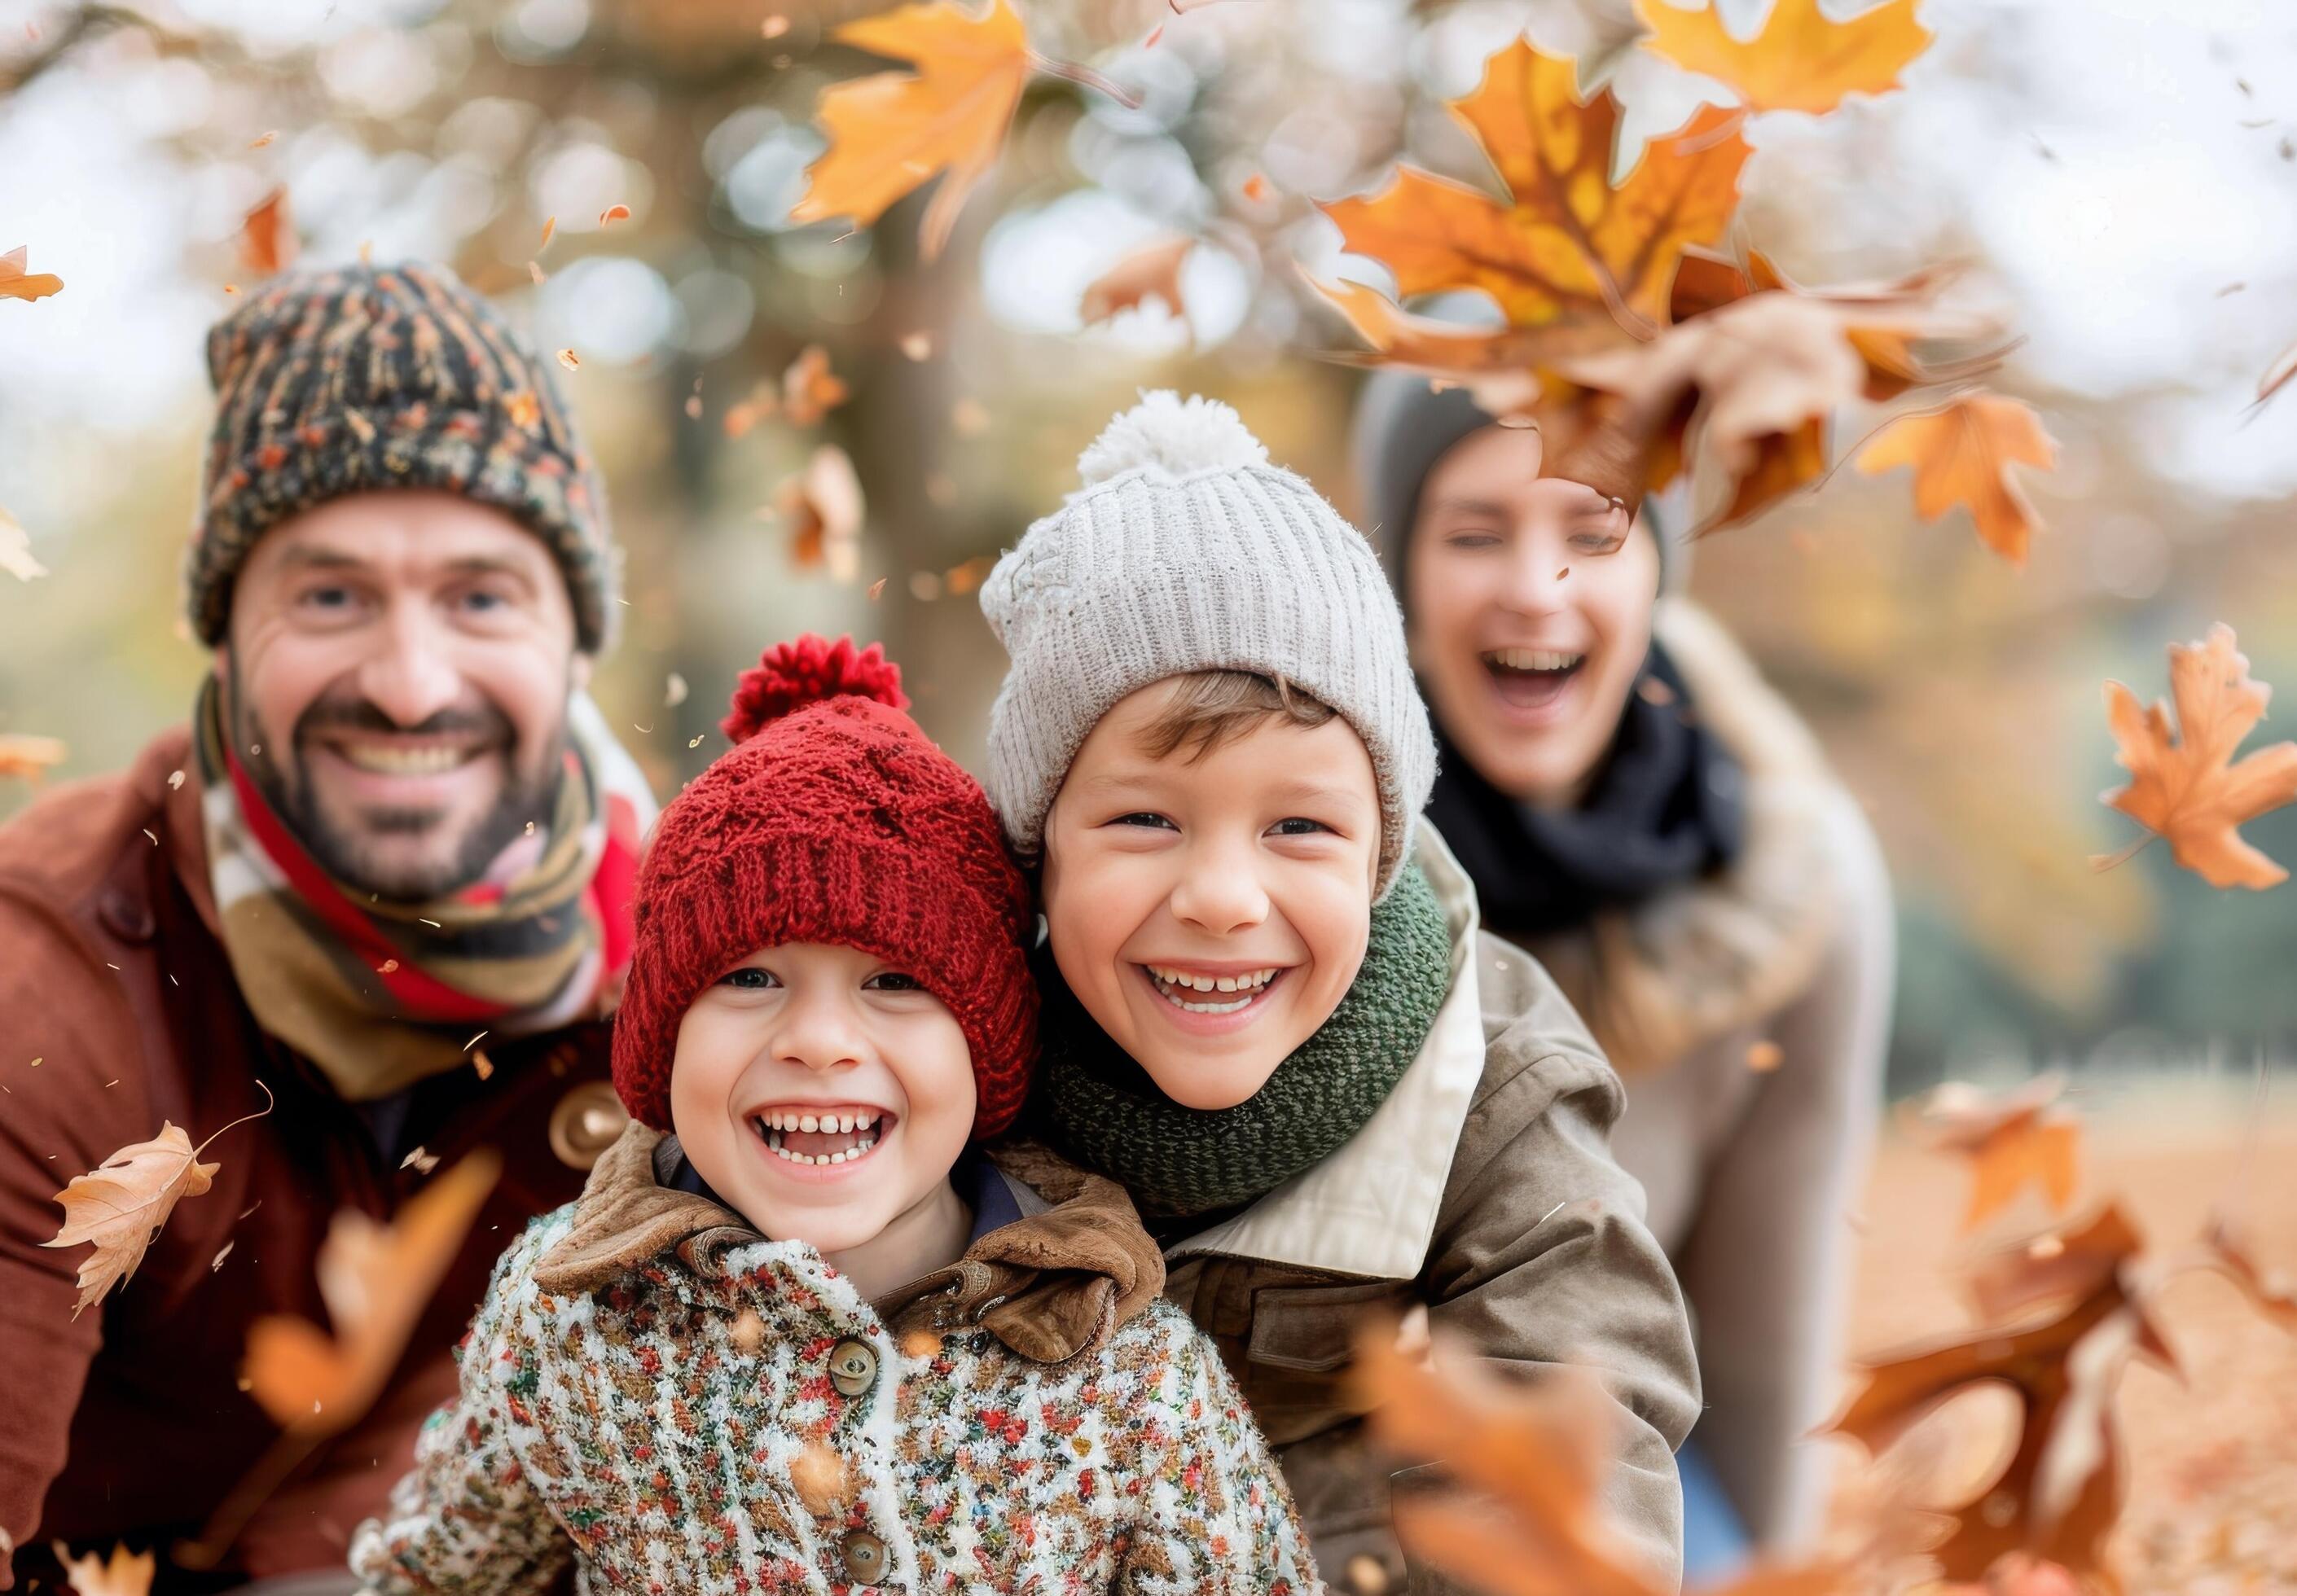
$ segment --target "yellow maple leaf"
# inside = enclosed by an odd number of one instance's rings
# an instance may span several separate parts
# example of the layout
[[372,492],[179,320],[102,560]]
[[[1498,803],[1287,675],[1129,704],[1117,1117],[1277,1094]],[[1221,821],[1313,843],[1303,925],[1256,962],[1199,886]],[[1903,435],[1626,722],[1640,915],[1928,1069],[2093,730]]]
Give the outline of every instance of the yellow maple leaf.
[[2102,799],[2169,842],[2175,860],[2218,887],[2263,889],[2286,880],[2288,872],[2240,837],[2239,824],[2297,799],[2297,743],[2285,741],[2254,752],[2235,764],[2231,757],[2267,711],[2271,687],[2251,679],[2232,629],[2219,622],[2202,643],[2169,646],[2170,674],[2178,726],[2174,732],[2162,703],[2143,709],[2127,687],[2109,680],[2105,688],[2110,728],[2118,745],[2117,761],[2131,772],[2131,781]]
[[1490,294],[1516,327],[1611,319],[1643,331],[1665,324],[1676,266],[1686,248],[1720,238],[1738,202],[1738,172],[1750,151],[1731,123],[1738,113],[1706,106],[1677,132],[1651,140],[1625,178],[1611,183],[1621,108],[1607,88],[1583,99],[1570,59],[1544,55],[1522,38],[1490,58],[1478,90],[1451,106],[1453,115],[1481,144],[1509,194],[1505,204],[1478,189],[1404,166],[1380,193],[1323,206],[1342,231],[1347,250],[1379,259],[1395,274],[1399,295],[1474,287]]
[[95,1250],[81,1263],[77,1279],[81,1294],[74,1304],[73,1318],[129,1278],[182,1197],[206,1193],[219,1163],[201,1164],[186,1132],[165,1120],[159,1134],[151,1139],[119,1148],[95,1170],[75,1177],[54,1199],[64,1207],[65,1218],[56,1236],[41,1246],[59,1248],[93,1242]]
[[1024,25],[1008,0],[995,0],[984,16],[971,16],[951,0],[934,0],[844,23],[829,36],[837,41],[916,64],[916,72],[885,72],[830,87],[821,96],[818,115],[829,137],[829,148],[809,169],[808,188],[790,214],[800,225],[844,216],[859,226],[872,224],[888,207],[939,173],[948,173],[920,223],[920,244],[927,260],[940,252],[969,193],[994,163],[1030,71],[1032,62]]
[[1684,69],[1724,82],[1750,111],[1791,110],[1822,114],[1835,109],[1850,93],[1880,94],[1898,86],[1900,70],[1927,48],[1934,36],[1914,20],[1918,0],[1889,0],[1843,23],[1822,14],[1815,0],[1775,0],[1759,34],[1746,41],[1731,37],[1713,4],[1690,11],[1664,0],[1634,0],[1636,18],[1651,30],[1642,45]]
[[2013,564],[2023,564],[2038,518],[2008,469],[2018,462],[2046,469],[2055,464],[2056,446],[2033,409],[2018,401],[1978,392],[1955,400],[1936,411],[1906,414],[1889,422],[1858,451],[1855,462],[1861,473],[1877,474],[1905,464],[1915,469],[1915,507],[1922,521],[1933,521],[1958,504],[1967,506],[1980,539]]
[[281,1427],[311,1438],[336,1435],[363,1416],[379,1394],[498,1178],[501,1161],[490,1150],[472,1154],[424,1187],[387,1225],[350,1208],[337,1212],[317,1256],[317,1277],[333,1334],[295,1316],[266,1315],[251,1328],[243,1371],[250,1393]]

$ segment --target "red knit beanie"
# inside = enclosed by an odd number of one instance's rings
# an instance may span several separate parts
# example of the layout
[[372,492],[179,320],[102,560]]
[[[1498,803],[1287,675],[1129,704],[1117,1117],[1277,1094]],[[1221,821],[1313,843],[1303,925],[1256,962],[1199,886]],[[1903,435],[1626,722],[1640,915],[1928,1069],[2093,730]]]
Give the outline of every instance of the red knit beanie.
[[974,1136],[989,1137],[1010,1124],[1025,1098],[1036,1050],[1037,996],[1025,951],[1034,924],[1033,899],[978,783],[928,739],[907,714],[898,671],[876,644],[862,651],[811,635],[770,648],[740,682],[722,728],[737,744],[663,810],[638,871],[635,951],[615,1024],[612,1068],[616,1090],[633,1117],[658,1129],[670,1129],[670,1082],[678,1030],[691,1002],[724,973],[761,948],[803,942],[837,944],[871,953],[909,974],[956,1016],[969,1047],[978,1095]]

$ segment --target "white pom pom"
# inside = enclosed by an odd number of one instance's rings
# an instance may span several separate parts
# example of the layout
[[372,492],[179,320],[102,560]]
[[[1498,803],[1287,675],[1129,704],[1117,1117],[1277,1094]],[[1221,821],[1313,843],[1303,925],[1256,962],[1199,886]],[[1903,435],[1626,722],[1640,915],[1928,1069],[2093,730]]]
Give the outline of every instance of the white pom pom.
[[1229,404],[1193,395],[1185,399],[1171,390],[1144,392],[1139,404],[1114,418],[1078,460],[1083,485],[1088,488],[1140,468],[1173,479],[1200,472],[1267,464],[1267,451]]

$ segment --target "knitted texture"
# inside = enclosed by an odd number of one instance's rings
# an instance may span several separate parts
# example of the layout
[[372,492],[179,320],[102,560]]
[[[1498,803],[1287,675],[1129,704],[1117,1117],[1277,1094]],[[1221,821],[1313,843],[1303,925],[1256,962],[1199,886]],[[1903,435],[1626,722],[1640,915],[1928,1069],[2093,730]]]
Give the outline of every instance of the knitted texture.
[[491,307],[440,266],[409,263],[296,274],[272,283],[210,331],[206,355],[218,407],[205,456],[202,506],[185,568],[187,605],[193,632],[210,646],[225,639],[234,582],[256,541],[273,525],[330,499],[375,490],[424,489],[457,493],[504,510],[531,528],[552,551],[567,581],[581,647],[596,654],[612,641],[620,572],[607,534],[604,493],[554,376]]
[[1451,941],[1446,920],[1424,873],[1410,865],[1374,911],[1365,963],[1331,1016],[1246,1101],[1225,1110],[1198,1110],[1175,1103],[1100,1030],[1062,982],[1049,958],[1040,961],[1044,991],[1042,1110],[1054,1144],[1085,1165],[1123,1184],[1144,1212],[1160,1215],[1201,1214],[1250,1202],[1332,1153],[1363,1127],[1418,1056],[1445,999],[1451,975]]
[[[349,1560],[369,1590],[390,1596],[474,1591],[512,1596],[547,1590],[576,1559],[585,1590],[754,1596],[780,1592],[980,1591],[1277,1596],[1320,1590],[1289,1494],[1216,1353],[1175,1306],[1157,1301],[1091,1353],[1051,1365],[1020,1358],[977,1327],[894,1335],[849,1282],[802,1243],[755,1241],[721,1254],[681,1246],[581,1296],[551,1296],[533,1278],[538,1259],[572,1228],[571,1206],[535,1222],[505,1255],[459,1353],[460,1394],[429,1420],[388,1511],[355,1532]],[[858,1342],[875,1377],[851,1396],[838,1383]]]
[[1337,711],[1366,743],[1375,771],[1382,818],[1378,890],[1385,894],[1402,868],[1436,769],[1432,735],[1407,662],[1401,618],[1371,547],[1301,476],[1274,465],[1231,407],[1157,391],[1116,419],[1079,462],[1085,486],[1028,530],[982,587],[983,608],[1012,662],[990,717],[987,790],[1017,849],[1030,856],[1041,850],[1045,818],[1084,738],[1110,707],[1134,690],[1179,674],[1231,669],[1281,677]]
[[1025,1096],[1035,1051],[1036,993],[1023,950],[1035,923],[1033,900],[978,785],[900,711],[899,672],[878,650],[810,637],[770,649],[737,689],[727,728],[750,734],[666,806],[638,871],[635,956],[615,1025],[613,1069],[616,1088],[633,1117],[658,1129],[670,1128],[669,1087],[678,1028],[694,998],[733,966],[760,949],[802,942],[852,947],[901,967],[954,1013],[968,1045],[978,1092],[975,1134],[986,1137],[1009,1125]]

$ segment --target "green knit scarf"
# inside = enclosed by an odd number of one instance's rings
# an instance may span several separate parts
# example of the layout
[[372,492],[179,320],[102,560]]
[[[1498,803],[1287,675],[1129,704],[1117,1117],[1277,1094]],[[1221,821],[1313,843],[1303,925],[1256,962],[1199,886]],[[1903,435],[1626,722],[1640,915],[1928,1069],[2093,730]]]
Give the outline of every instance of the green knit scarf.
[[1250,1202],[1338,1149],[1364,1125],[1418,1057],[1450,983],[1451,941],[1445,917],[1424,874],[1412,864],[1371,913],[1368,952],[1354,981],[1325,1024],[1282,1062],[1256,1095],[1230,1109],[1189,1109],[1165,1097],[1144,1070],[1104,1033],[1066,985],[1049,956],[1036,961],[1043,996],[1040,1113],[1051,1139],[1068,1156],[1123,1184],[1147,1214],[1181,1216],[1210,1213]]

